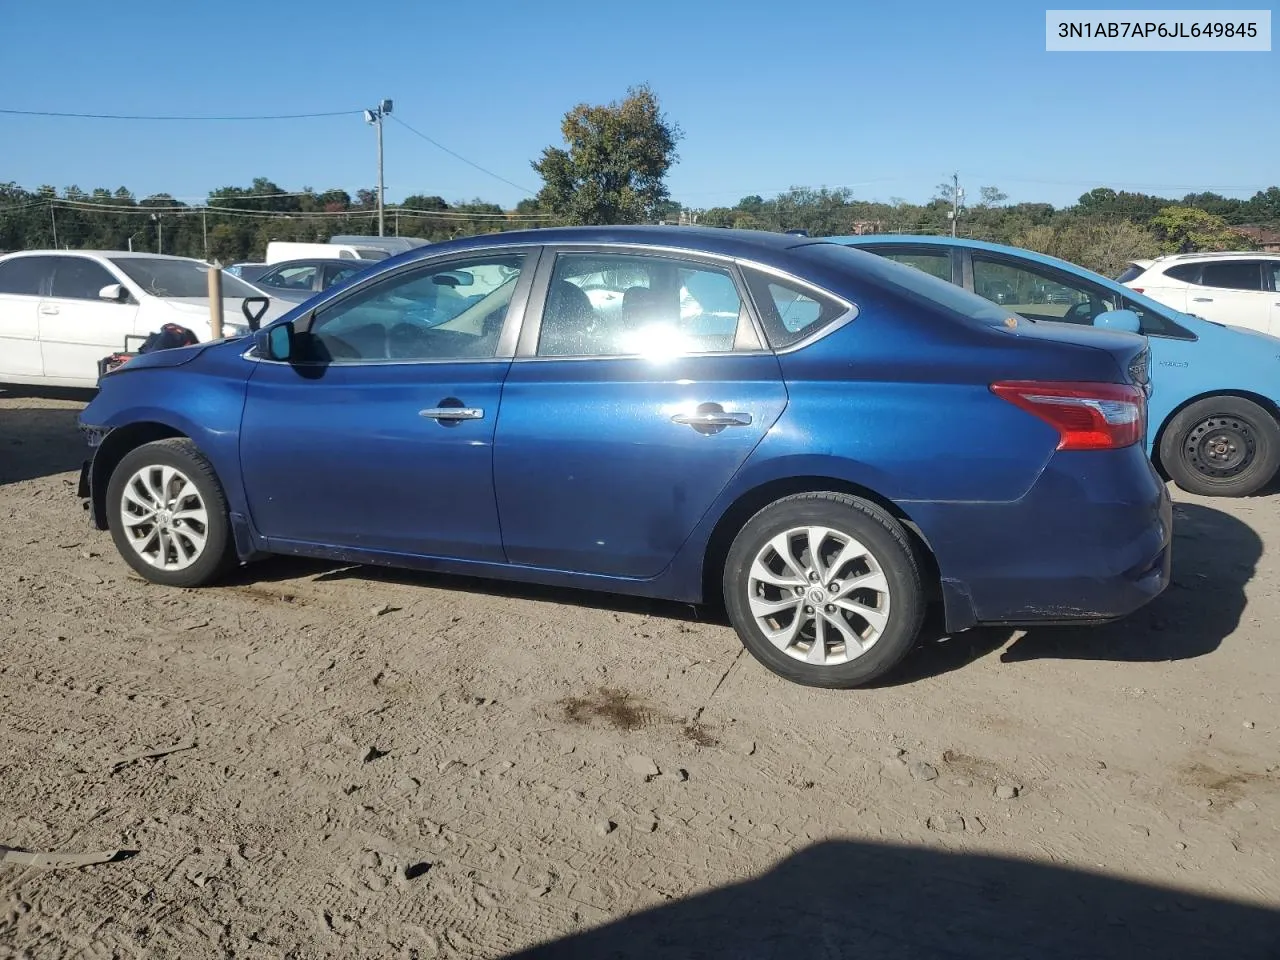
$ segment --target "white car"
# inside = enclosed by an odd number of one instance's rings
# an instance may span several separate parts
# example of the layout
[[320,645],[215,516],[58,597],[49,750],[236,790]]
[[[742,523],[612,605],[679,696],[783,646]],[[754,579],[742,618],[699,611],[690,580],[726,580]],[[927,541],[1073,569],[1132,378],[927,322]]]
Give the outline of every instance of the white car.
[[1227,325],[1280,335],[1280,254],[1249,252],[1217,252],[1167,255],[1153,260],[1133,260],[1116,280],[1136,291],[1177,310]]
[[[99,360],[126,346],[126,337],[145,337],[171,322],[190,329],[201,342],[211,338],[207,285],[209,265],[194,259],[138,253],[87,251],[29,251],[0,256],[0,383],[92,388],[97,385]],[[267,295],[232,275],[222,277],[224,304],[223,337],[240,336],[249,331],[242,307],[245,298]],[[289,310],[294,304],[271,302],[262,323]]]

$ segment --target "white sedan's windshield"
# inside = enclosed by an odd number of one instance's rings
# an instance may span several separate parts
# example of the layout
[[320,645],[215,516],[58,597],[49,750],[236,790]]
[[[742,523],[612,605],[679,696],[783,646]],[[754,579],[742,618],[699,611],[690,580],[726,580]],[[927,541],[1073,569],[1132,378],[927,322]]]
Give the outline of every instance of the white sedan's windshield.
[[[174,258],[112,257],[112,262],[149,295],[165,299],[188,298],[207,298],[209,265],[197,261]],[[241,298],[261,295],[257,290],[235,277],[224,272],[222,279],[223,297]]]

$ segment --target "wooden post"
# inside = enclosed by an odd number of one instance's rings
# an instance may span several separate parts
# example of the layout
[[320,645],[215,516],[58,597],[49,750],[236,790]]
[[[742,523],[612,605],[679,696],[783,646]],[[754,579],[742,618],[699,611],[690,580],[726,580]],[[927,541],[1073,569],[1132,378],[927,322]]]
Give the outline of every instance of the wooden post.
[[210,266],[208,273],[208,293],[210,313],[211,340],[221,340],[223,332],[222,267],[216,263]]

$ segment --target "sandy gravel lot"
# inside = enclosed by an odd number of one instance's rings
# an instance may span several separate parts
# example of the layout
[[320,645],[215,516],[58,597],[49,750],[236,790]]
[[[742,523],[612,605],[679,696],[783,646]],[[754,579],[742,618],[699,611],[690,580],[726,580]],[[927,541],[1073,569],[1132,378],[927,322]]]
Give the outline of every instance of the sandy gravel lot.
[[57,869],[0,861],[0,957],[892,957],[1280,957],[1280,560],[1280,496],[1229,502],[1178,497],[1173,587],[1129,622],[1101,628],[970,632],[922,646],[889,685],[855,692],[808,691],[771,676],[743,653],[730,628],[684,606],[281,559],[248,568],[226,587],[192,592],[150,586],[130,575],[106,535],[90,529],[74,495],[79,400],[0,395],[0,846],[35,852],[122,851],[112,863]]

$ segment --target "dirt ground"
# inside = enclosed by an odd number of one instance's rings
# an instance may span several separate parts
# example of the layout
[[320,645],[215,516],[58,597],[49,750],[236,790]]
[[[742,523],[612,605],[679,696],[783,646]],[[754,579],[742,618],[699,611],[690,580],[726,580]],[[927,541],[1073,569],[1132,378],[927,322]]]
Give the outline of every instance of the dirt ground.
[[187,592],[148,585],[130,574],[106,535],[90,529],[75,494],[78,400],[7,395],[0,409],[0,845],[32,852],[120,852],[113,862],[61,870],[0,861],[0,954],[23,957],[890,957],[1280,957],[1280,619],[1277,497],[1217,502],[1177,496],[1173,587],[1130,621],[1101,628],[973,631],[924,644],[889,684],[855,692],[810,691],[773,677],[744,653],[730,629],[685,606],[283,559],[249,567],[224,587]]

